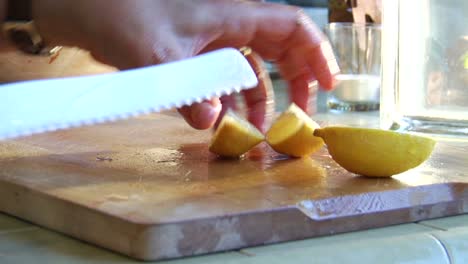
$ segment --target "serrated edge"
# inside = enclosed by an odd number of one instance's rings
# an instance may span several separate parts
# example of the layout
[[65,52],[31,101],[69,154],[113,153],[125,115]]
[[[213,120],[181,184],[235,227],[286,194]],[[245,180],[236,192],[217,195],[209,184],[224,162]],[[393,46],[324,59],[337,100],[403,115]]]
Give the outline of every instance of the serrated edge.
[[134,112],[122,113],[124,114],[93,118],[94,119],[79,120],[75,122],[49,125],[47,127],[29,128],[25,128],[26,130],[7,133],[2,135],[0,133],[0,140],[7,140],[21,137],[25,137],[48,132],[52,132],[96,125],[107,123],[113,123],[148,114],[160,112],[165,110],[169,110],[174,108],[178,108],[211,99],[212,98],[231,94],[235,92],[239,92],[244,89],[254,88],[249,84],[248,85],[232,87],[221,91],[217,91],[205,96],[196,98],[186,99],[181,102],[170,103],[166,105],[156,106],[143,109],[139,109]]

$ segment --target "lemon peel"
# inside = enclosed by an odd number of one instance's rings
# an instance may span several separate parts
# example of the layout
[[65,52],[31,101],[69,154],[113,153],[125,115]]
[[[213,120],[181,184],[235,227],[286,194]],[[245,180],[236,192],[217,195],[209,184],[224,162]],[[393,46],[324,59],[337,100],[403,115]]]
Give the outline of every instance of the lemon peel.
[[430,157],[436,142],[431,138],[392,131],[376,129],[363,128],[331,126],[315,130],[314,135],[323,138],[330,154],[337,163],[348,171],[365,176],[374,177],[389,177],[393,175],[398,174],[418,166]]

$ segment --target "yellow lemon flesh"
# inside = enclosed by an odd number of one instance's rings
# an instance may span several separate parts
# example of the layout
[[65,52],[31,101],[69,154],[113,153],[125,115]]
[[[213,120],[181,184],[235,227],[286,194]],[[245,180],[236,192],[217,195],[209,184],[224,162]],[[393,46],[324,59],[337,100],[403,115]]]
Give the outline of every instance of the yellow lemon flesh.
[[277,152],[294,157],[304,157],[316,151],[324,145],[324,143],[322,139],[313,135],[315,129],[321,127],[315,122],[304,112],[299,107],[292,103],[291,106],[277,118],[266,134],[266,140],[271,147]]
[[222,119],[213,137],[209,146],[210,151],[220,156],[224,157],[235,158],[239,157],[264,140],[264,135],[255,127],[246,120],[240,117],[233,112],[228,110]]
[[322,129],[317,129],[314,134],[319,137],[323,138],[328,148],[329,153],[336,162],[348,171],[365,176],[374,177],[387,177],[404,172],[419,165],[429,157],[435,145],[435,141],[429,138],[390,131],[375,129],[344,127],[327,127]]

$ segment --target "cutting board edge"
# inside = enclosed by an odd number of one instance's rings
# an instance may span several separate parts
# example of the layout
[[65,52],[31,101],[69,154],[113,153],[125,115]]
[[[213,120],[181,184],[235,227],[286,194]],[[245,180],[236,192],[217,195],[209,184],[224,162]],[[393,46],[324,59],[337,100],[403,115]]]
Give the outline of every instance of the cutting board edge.
[[[60,199],[14,183],[0,185],[0,191],[5,193],[7,198],[0,202],[0,209],[6,213],[32,222],[44,227],[140,260],[157,260],[196,255],[301,239],[333,234],[386,226],[410,222],[408,217],[412,216],[411,221],[417,221],[446,216],[468,213],[468,196],[461,199],[409,208],[402,208],[381,212],[375,212],[374,215],[387,215],[379,218],[386,220],[380,222],[370,215],[348,215],[333,219],[327,219],[321,220],[313,219],[296,206],[291,206],[253,212],[244,212],[237,214],[218,217],[201,218],[175,222],[155,223],[143,223],[133,222],[89,208],[83,205]],[[52,212],[33,215],[46,202]],[[357,226],[352,224],[351,218],[361,218],[366,221],[365,226]],[[213,232],[207,241],[206,236],[199,236],[200,232]],[[29,213],[14,208],[34,208]],[[59,211],[65,208],[70,212],[64,217]],[[456,186],[461,184],[466,189],[467,183],[446,183]],[[113,236],[99,236],[107,232]],[[89,227],[84,233],[83,226]],[[63,219],[54,219],[61,215]],[[39,220],[36,215],[43,215]],[[435,211],[431,214],[423,213]],[[264,224],[259,227],[259,222]],[[71,205],[74,209],[70,210]]]

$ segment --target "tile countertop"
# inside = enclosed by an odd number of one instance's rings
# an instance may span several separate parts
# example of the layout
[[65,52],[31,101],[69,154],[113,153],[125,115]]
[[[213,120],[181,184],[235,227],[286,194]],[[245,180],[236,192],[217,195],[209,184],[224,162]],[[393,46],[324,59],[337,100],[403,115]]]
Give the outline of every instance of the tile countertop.
[[[192,263],[290,263],[292,259],[297,263],[438,263],[468,263],[468,215],[457,216],[363,231],[258,247],[249,248],[221,253],[189,258],[158,262],[159,263],[187,264]],[[0,213],[0,263],[4,264],[17,263],[33,263],[40,264],[71,263],[75,264],[88,263],[138,263],[137,261],[36,226]]]

